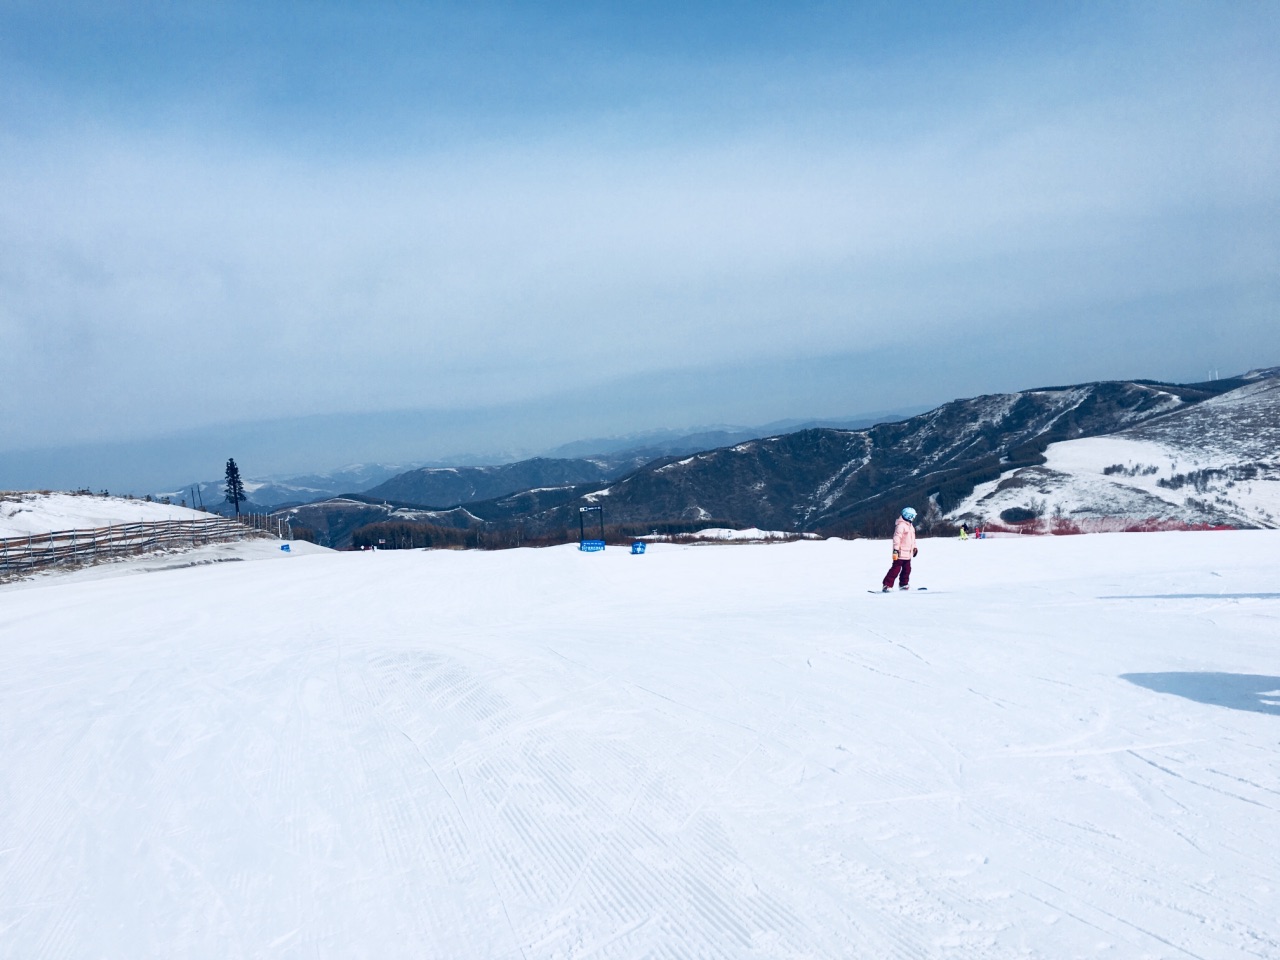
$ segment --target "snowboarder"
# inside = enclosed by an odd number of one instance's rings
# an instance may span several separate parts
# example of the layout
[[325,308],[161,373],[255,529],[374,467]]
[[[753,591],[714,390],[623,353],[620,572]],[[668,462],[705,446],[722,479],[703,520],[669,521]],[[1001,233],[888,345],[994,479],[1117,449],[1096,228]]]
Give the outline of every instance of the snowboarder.
[[913,522],[917,515],[915,508],[905,507],[895,525],[893,540],[893,563],[882,583],[882,592],[889,592],[892,588],[895,579],[900,579],[899,589],[908,591],[912,560],[918,553],[915,530]]
[[967,522],[961,524],[960,529],[960,540],[968,540],[970,531]]

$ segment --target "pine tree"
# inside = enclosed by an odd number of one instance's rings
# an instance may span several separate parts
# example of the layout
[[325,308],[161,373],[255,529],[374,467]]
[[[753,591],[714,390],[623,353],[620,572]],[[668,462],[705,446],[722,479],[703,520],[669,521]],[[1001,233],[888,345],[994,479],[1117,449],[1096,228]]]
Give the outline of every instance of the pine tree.
[[246,500],[246,496],[238,467],[233,458],[227,461],[225,473],[225,500],[234,506],[237,518],[240,514],[240,503]]

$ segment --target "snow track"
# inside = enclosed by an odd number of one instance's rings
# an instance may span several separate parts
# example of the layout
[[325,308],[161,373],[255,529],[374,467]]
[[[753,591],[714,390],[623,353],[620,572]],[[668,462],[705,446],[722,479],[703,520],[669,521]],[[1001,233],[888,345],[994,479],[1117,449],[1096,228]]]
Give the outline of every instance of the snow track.
[[656,544],[641,558],[616,550],[589,557],[571,549],[294,556],[285,562],[220,564],[93,581],[74,574],[0,589],[0,957],[742,958],[1280,957],[1280,785],[1279,533],[1263,531],[921,542],[930,598],[866,596],[887,565],[884,543],[811,542],[712,549]]

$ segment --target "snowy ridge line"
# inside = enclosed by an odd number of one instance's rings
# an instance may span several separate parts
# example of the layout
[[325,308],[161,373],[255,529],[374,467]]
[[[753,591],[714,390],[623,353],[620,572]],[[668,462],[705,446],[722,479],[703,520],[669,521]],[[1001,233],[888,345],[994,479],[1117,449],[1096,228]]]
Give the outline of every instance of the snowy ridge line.
[[67,530],[0,539],[0,575],[68,563],[92,562],[101,559],[178,546],[192,546],[265,535],[245,523],[227,518],[211,518],[207,520],[179,520],[131,523],[94,528]]

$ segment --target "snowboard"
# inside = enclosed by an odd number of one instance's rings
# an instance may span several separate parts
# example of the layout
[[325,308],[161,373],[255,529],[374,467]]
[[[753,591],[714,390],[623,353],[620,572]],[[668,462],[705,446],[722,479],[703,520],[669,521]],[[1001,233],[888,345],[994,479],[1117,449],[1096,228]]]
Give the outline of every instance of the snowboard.
[[[894,588],[887,592],[891,593],[898,593],[925,592],[929,589],[926,587],[913,587],[906,591],[903,591],[898,588]],[[872,594],[883,594],[885,591],[877,589],[867,591]]]

